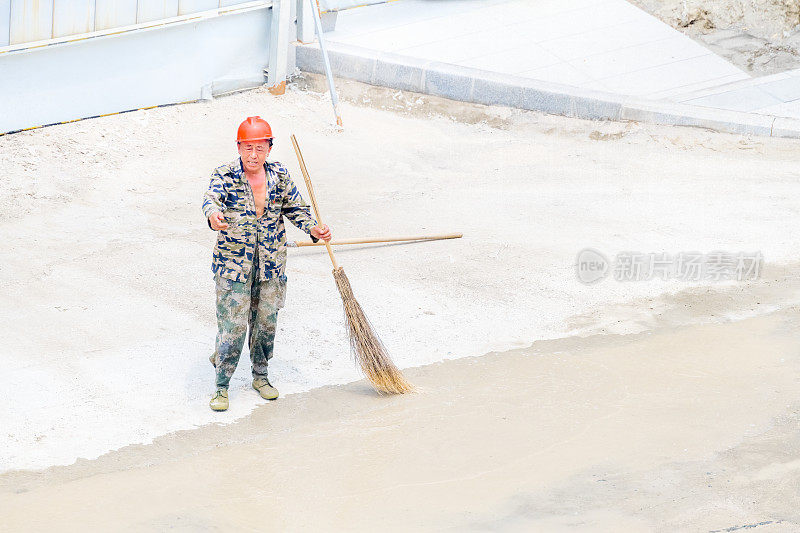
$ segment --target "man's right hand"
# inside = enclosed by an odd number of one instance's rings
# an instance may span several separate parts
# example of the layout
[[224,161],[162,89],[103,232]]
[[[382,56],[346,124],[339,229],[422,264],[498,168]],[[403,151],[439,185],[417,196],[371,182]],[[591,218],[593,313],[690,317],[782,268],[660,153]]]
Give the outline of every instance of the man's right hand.
[[212,229],[217,231],[222,230],[228,229],[229,225],[225,221],[224,215],[220,212],[216,212],[211,215],[208,220]]

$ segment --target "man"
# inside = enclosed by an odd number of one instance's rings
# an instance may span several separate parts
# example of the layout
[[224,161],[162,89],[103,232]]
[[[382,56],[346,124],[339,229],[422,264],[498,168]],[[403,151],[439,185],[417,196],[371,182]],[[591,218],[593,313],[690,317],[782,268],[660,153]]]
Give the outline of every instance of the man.
[[312,236],[312,240],[330,240],[331,232],[327,226],[317,224],[285,168],[279,163],[265,161],[272,147],[273,139],[270,125],[259,116],[247,118],[238,128],[237,143],[240,158],[232,163],[215,168],[203,202],[203,211],[210,228],[218,232],[212,263],[216,286],[216,312],[218,326],[215,351],[210,358],[216,369],[216,390],[210,402],[211,409],[224,412],[229,406],[227,387],[237,365],[249,327],[249,345],[254,389],[265,399],[272,400],[278,398],[278,392],[270,383],[267,376],[268,360],[272,357],[278,310],[284,305],[286,286],[286,244],[283,217],[287,218],[296,226]]

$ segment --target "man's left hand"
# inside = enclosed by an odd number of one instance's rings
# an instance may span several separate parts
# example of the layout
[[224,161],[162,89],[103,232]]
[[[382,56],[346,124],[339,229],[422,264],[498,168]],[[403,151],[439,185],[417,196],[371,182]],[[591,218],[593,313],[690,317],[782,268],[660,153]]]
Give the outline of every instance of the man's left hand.
[[331,231],[329,227],[325,224],[321,224],[311,228],[311,235],[316,238],[325,241],[330,241],[331,237]]

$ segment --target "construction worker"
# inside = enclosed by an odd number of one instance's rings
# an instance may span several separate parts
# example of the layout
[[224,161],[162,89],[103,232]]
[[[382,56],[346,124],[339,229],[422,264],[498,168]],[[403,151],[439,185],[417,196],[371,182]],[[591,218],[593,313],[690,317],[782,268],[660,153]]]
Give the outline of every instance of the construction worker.
[[215,350],[210,359],[216,370],[216,391],[209,402],[212,410],[223,411],[229,407],[227,386],[235,370],[249,329],[249,345],[254,389],[265,399],[272,400],[278,398],[278,392],[270,383],[267,376],[268,360],[272,357],[278,310],[284,305],[286,286],[286,243],[283,216],[314,239],[330,240],[332,231],[325,225],[318,225],[285,168],[280,163],[267,161],[273,142],[271,126],[259,116],[249,117],[239,125],[237,135],[238,159],[213,170],[209,187],[204,196],[202,209],[210,228],[218,232],[212,263],[216,286],[216,313],[218,326]]

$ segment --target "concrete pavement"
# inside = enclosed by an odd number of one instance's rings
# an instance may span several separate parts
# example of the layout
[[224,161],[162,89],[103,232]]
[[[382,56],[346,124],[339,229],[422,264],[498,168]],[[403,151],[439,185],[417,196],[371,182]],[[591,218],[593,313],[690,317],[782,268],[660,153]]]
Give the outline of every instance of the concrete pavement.
[[[800,137],[800,70],[756,79],[685,35],[624,0],[577,0],[567,3],[552,0],[530,1],[520,0],[446,1],[401,0],[339,12],[336,30],[326,34],[335,75],[369,83],[491,105],[504,105],[590,119],[629,120],[703,127],[727,132],[773,136]],[[322,72],[318,45],[311,43],[297,48],[297,64],[303,71]]]
[[427,0],[403,0],[339,12],[336,30],[325,34],[328,41],[430,61],[434,61],[617,94],[650,97],[691,91],[749,78],[747,74],[681,33],[624,0],[536,0],[433,1]]

